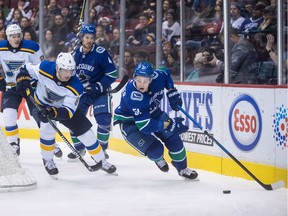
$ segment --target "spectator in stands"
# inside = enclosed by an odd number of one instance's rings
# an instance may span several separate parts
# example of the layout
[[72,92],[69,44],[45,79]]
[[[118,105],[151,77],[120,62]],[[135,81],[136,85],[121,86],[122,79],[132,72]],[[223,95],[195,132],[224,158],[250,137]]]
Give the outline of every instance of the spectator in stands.
[[96,36],[95,43],[100,46],[104,47],[105,49],[109,50],[109,48],[110,44],[108,35],[106,34],[104,28],[101,26],[97,26],[96,29]]
[[[175,76],[179,76],[180,74],[180,63],[177,53],[173,50],[171,50],[169,54],[168,53],[167,58],[164,66],[169,69],[171,74],[173,78],[176,78]],[[178,78],[180,77],[177,77]]]
[[[52,29],[56,43],[58,47],[60,52],[65,51],[66,51],[65,42],[66,37],[69,32],[69,30],[67,26],[66,26],[64,22],[63,17],[61,14],[56,14],[54,18],[54,24],[51,29]],[[59,54],[58,52],[57,55]]]
[[[81,40],[76,37],[79,31],[79,27],[78,24],[80,24],[76,21],[74,21],[72,29],[72,31],[66,35],[65,42],[65,46],[69,49],[67,49],[69,52],[73,50],[76,46],[80,44],[80,41],[77,42],[76,40],[78,40],[76,39]],[[75,44],[77,43],[79,42],[79,44]]]
[[173,51],[172,43],[169,41],[164,41],[162,44],[162,65],[166,65],[167,64],[167,60],[168,56],[169,55],[171,51]]
[[[136,26],[134,32],[134,36],[130,36],[131,44],[134,45],[146,45],[150,44],[150,42],[147,38],[147,37],[149,33],[154,33],[152,34],[156,35],[156,26],[154,20],[150,19],[149,15],[144,13],[141,13],[139,17],[139,22]],[[129,38],[128,39],[129,41]]]
[[56,15],[62,14],[61,13],[61,8],[58,4],[58,0],[50,0],[49,3],[46,8],[47,8],[47,12],[49,16],[52,15],[52,17]]
[[80,15],[82,8],[82,1],[80,0],[71,0],[69,4],[69,6],[71,18],[75,20],[76,19],[80,17]]
[[63,23],[64,21],[65,25],[67,25],[69,29],[69,32],[73,31],[73,23],[76,22],[74,21],[79,19],[79,17],[74,18],[72,15],[71,15],[69,6],[63,6],[61,9],[61,14],[63,18]]
[[6,26],[12,24],[16,24],[20,25],[21,20],[22,16],[22,15],[21,11],[17,8],[12,11],[11,9],[12,13],[12,16],[10,16],[10,13],[6,18]]
[[237,29],[239,31],[241,26],[245,19],[241,14],[241,10],[242,10],[240,3],[231,3],[230,7],[230,11],[231,21],[232,28]]
[[276,12],[272,6],[266,6],[264,10],[264,19],[262,23],[260,25],[258,29],[261,31],[270,32],[276,32],[277,30],[277,20],[276,15],[275,17]]
[[[238,34],[238,30],[233,28],[231,30],[231,42],[234,44],[231,50],[231,56],[230,75],[229,73],[230,79],[230,83],[252,84],[256,84],[259,70],[258,65],[259,65],[259,61],[256,50],[252,44],[245,38],[241,38]],[[213,60],[209,62],[212,65],[217,65],[222,74],[224,71],[224,62],[217,59],[215,54]],[[218,77],[218,82],[223,82],[223,74]],[[223,33],[221,33],[221,39],[223,42]]]
[[100,17],[98,20],[98,26],[102,26],[104,30],[107,35],[111,33],[112,33],[112,24],[110,27],[110,19],[107,17]]
[[124,65],[126,71],[125,72],[127,73],[124,73],[130,77],[128,78],[132,78],[133,76],[134,69],[135,67],[132,56],[132,52],[128,50],[126,50],[124,54],[124,63],[125,67]]
[[162,6],[163,21],[166,21],[166,14],[170,8],[170,1],[168,0],[164,0]]
[[194,59],[193,62],[193,67],[194,65],[192,72],[190,72],[186,79],[185,80],[185,81],[192,82],[197,82],[199,78],[199,70],[202,66],[203,60],[202,54],[201,52],[196,54]]
[[9,8],[5,6],[4,1],[5,0],[0,0],[0,10],[3,11],[3,18],[6,18],[10,11],[10,9]]
[[88,24],[94,25],[96,27],[98,24],[98,20],[97,11],[93,8],[92,7],[89,11],[88,22]]
[[27,40],[31,40],[35,41],[35,38],[32,39],[32,36],[30,31],[26,30],[24,31],[23,32],[23,39]]
[[12,19],[13,15],[15,9],[18,9],[22,15],[24,17],[28,17],[26,18],[30,19],[32,15],[32,11],[30,7],[29,6],[30,2],[29,1],[19,0],[18,0],[17,7],[18,8],[12,8],[9,13],[6,19],[8,20]]
[[212,34],[218,33],[220,32],[223,21],[223,4],[222,0],[217,0],[214,9],[214,13],[212,21],[205,26],[202,31],[203,33],[207,33]]
[[133,55],[133,61],[134,65],[138,65],[138,63],[140,63],[142,61],[149,61],[149,53],[147,51],[143,50],[140,50],[136,51]]
[[113,29],[113,38],[111,42],[110,43],[110,53],[112,56],[117,53],[119,53],[120,37],[120,29],[117,27]]
[[30,23],[30,20],[26,17],[22,17],[21,20],[20,25],[22,32],[29,32],[31,35],[31,37],[33,41],[37,41],[37,36],[35,31],[32,27]]
[[248,34],[249,32],[253,31],[258,30],[258,28],[263,21],[264,19],[263,14],[265,6],[261,4],[257,4],[253,9],[251,15],[251,17],[247,17],[241,25],[239,32],[244,32]]
[[215,64],[211,63],[211,62],[216,55],[216,51],[208,46],[202,49],[202,65],[198,70],[198,78],[197,82],[208,83],[216,83],[216,80],[219,75],[221,72],[220,70]]
[[195,0],[193,1],[192,10],[193,12],[199,15],[206,9],[209,8],[214,8],[216,1],[214,0],[207,0],[203,1],[199,0]]
[[53,31],[50,29],[46,29],[44,33],[44,42],[42,47],[44,56],[46,60],[53,61],[55,60],[57,55],[57,50],[56,52],[57,47],[56,43],[54,39]]
[[162,41],[170,41],[172,37],[176,35],[177,36],[181,34],[180,24],[175,20],[175,13],[173,9],[171,9],[167,11],[166,16],[166,22],[165,20],[162,24]]

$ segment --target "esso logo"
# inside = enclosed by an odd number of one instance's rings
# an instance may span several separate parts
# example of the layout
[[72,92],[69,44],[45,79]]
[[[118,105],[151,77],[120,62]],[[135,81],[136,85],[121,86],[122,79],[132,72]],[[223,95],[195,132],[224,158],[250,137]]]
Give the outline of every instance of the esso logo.
[[261,134],[262,128],[262,123],[260,111],[258,106],[255,101],[251,96],[247,95],[240,95],[232,104],[229,113],[229,128],[231,136],[234,142],[241,150],[245,151],[249,151],[253,149],[257,144],[259,140]]

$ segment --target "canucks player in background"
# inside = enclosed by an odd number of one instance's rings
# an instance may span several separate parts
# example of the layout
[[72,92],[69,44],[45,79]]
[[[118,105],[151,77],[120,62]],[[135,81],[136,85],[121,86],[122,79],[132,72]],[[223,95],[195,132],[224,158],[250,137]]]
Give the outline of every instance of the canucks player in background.
[[119,124],[121,132],[124,138],[128,143],[142,154],[146,156],[156,164],[161,171],[168,172],[169,167],[163,156],[164,152],[164,144],[172,160],[172,164],[177,170],[180,176],[190,179],[195,179],[198,175],[196,171],[187,168],[186,151],[179,134],[187,131],[188,127],[181,122],[185,119],[178,117],[170,118],[167,113],[161,110],[160,103],[164,95],[164,89],[167,89],[167,95],[170,105],[173,110],[178,110],[178,105],[182,107],[182,100],[180,95],[175,87],[169,70],[163,67],[154,70],[153,66],[149,62],[143,61],[138,64],[134,70],[134,77],[127,85],[125,89],[122,93],[120,104],[115,110],[114,115],[114,125]]
[[[19,67],[24,64],[30,62],[34,64],[40,63],[44,58],[43,53],[38,43],[28,40],[22,40],[23,36],[20,26],[16,24],[12,24],[7,26],[6,31],[7,40],[0,41],[0,63],[2,68],[0,78],[0,90],[2,93],[2,105],[1,110],[3,113],[3,119],[6,131],[7,139],[10,144],[18,155],[20,155],[20,141],[18,133],[17,116],[18,108],[22,100],[22,96],[16,92],[16,77],[19,72]],[[54,152],[57,157],[61,157],[62,153],[61,149],[57,146]],[[32,104],[27,101],[29,109],[31,109]]]
[[[93,25],[88,24],[83,26],[80,32],[81,42],[81,46],[76,50],[74,58],[76,62],[76,72],[84,87],[84,94],[81,96],[78,108],[85,114],[87,114],[89,108],[92,104],[94,116],[97,124],[97,137],[105,153],[106,158],[110,158],[109,157],[106,151],[110,134],[110,130],[112,118],[112,114],[111,102],[112,96],[107,91],[113,82],[115,82],[117,75],[116,67],[110,55],[105,48],[94,43],[96,31]],[[78,151],[80,155],[84,155],[86,151],[84,145],[77,139],[73,133],[70,134],[75,147]],[[77,159],[77,155],[72,152],[67,155],[72,160]]]
[[56,62],[51,62],[46,60],[38,64],[34,64],[28,63],[21,67],[20,72],[17,76],[17,84],[16,88],[19,94],[26,98],[30,95],[27,93],[27,89],[31,89],[30,79],[32,78],[38,81],[37,86],[34,92],[34,100],[43,108],[40,112],[35,106],[33,115],[37,115],[41,120],[40,127],[40,141],[41,153],[46,171],[53,176],[58,174],[58,170],[53,159],[53,152],[56,132],[48,121],[47,117],[54,121],[58,121],[71,130],[76,137],[83,143],[97,164],[101,162],[99,168],[105,169],[106,172],[111,173],[115,172],[116,168],[107,162],[103,151],[97,140],[96,136],[91,128],[92,124],[84,114],[77,108],[81,95],[83,92],[83,86],[77,76],[75,76],[75,62],[73,56],[69,53],[60,53],[57,57]]

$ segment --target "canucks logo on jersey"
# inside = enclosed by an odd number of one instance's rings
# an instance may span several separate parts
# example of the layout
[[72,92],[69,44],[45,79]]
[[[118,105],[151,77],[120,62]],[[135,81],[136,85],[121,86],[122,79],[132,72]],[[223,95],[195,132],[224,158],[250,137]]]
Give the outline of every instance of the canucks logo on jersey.
[[11,77],[13,77],[15,75],[14,72],[15,71],[19,69],[24,62],[23,60],[19,61],[15,60],[4,60],[4,62],[9,70],[7,71],[6,72],[6,76]]

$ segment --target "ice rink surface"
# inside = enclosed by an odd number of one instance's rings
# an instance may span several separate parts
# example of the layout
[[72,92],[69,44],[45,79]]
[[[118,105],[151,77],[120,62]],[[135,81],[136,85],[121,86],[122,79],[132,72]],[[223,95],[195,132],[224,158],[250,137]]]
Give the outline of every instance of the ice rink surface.
[[[200,181],[196,182],[182,179],[171,165],[169,173],[162,173],[154,163],[143,157],[138,157],[107,150],[110,156],[109,162],[117,166],[119,176],[108,175],[102,171],[90,172],[79,162],[67,162],[67,155],[70,151],[65,143],[59,143],[64,153],[62,160],[56,158],[55,161],[59,170],[58,180],[52,179],[46,172],[42,163],[39,144],[37,140],[26,140],[22,139],[20,160],[22,167],[30,169],[37,179],[37,187],[33,190],[21,192],[0,193],[0,216],[7,216],[133,216],[220,216],[287,216],[287,189],[281,189],[273,191],[266,191],[257,182],[220,175],[202,170],[198,170]],[[90,164],[94,163],[87,154],[84,159]],[[231,190],[231,194],[223,194],[223,190]]]

